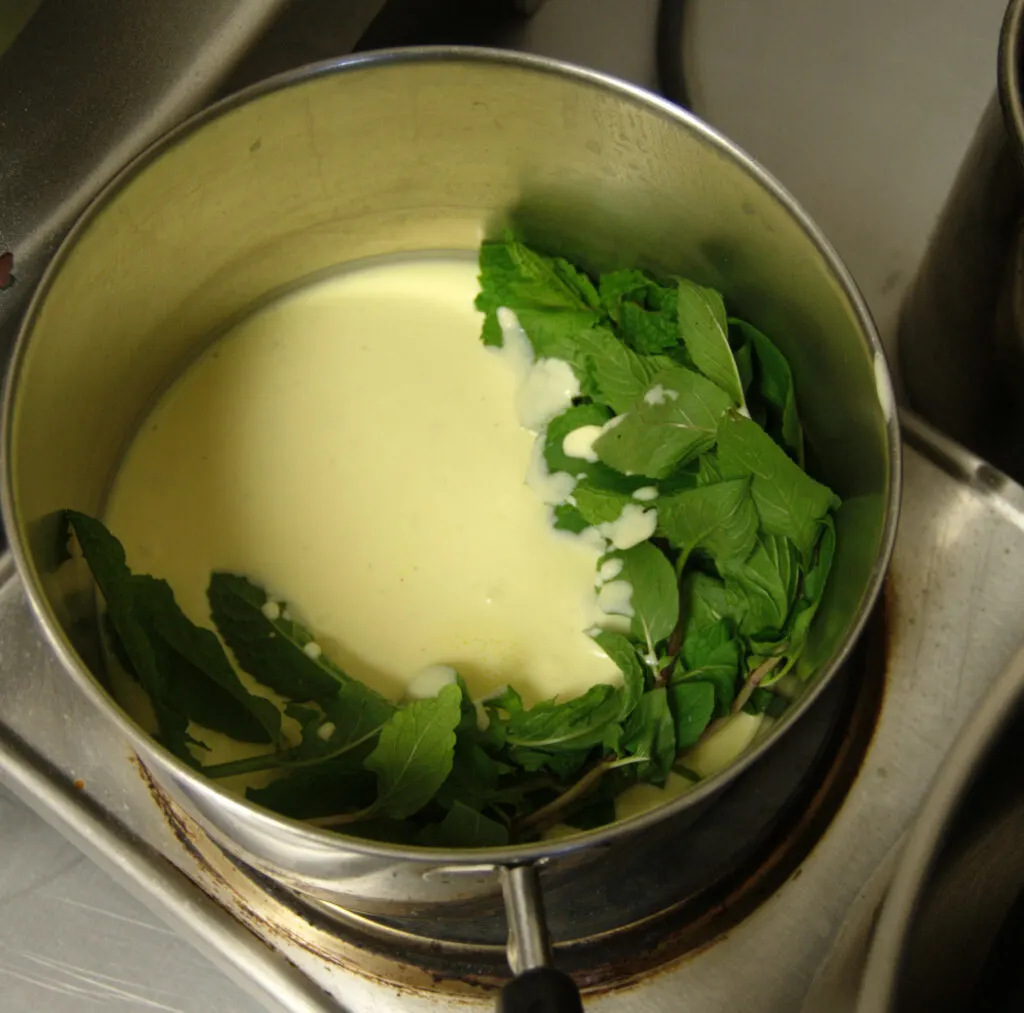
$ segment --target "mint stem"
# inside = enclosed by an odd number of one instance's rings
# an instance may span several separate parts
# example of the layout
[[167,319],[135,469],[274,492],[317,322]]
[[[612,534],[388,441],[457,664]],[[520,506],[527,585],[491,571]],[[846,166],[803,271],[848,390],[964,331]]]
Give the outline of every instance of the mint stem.
[[566,807],[589,792],[606,772],[621,766],[645,761],[648,757],[628,757],[619,759],[600,761],[584,774],[569,788],[546,805],[530,814],[514,825],[514,829],[517,834],[523,830],[540,828],[554,823]]
[[275,768],[294,769],[313,766],[335,759],[357,747],[380,732],[382,724],[333,752],[311,757],[294,759],[295,750],[291,750],[233,761],[201,768],[203,773],[212,778],[218,778],[262,771]]
[[779,655],[766,660],[749,674],[740,692],[733,703],[731,713],[727,716],[710,723],[701,736],[699,741],[704,741],[728,725],[742,710],[761,681],[772,672],[783,659],[784,655]]
[[272,769],[287,764],[288,758],[292,755],[291,750],[269,754],[263,754],[251,757],[208,766],[200,766],[201,772],[208,777],[216,779]]

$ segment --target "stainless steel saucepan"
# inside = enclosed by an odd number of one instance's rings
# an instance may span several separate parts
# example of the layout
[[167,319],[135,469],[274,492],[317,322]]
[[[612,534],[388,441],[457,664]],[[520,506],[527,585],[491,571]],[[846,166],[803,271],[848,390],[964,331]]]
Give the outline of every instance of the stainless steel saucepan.
[[[899,490],[899,438],[885,361],[863,301],[831,247],[787,193],[754,162],[695,118],[637,88],[551,61],[477,49],[426,49],[365,55],[289,73],[248,90],[190,120],[127,168],[98,199],[59,251],[26,317],[10,372],[4,412],[3,512],[10,543],[35,613],[72,678],[113,718],[164,789],[228,851],[297,892],[367,914],[423,915],[507,900],[513,968],[519,972],[547,962],[538,882],[559,883],[624,839],[636,842],[721,789],[798,719],[846,657],[878,593],[894,536]],[[223,790],[170,756],[121,711],[89,668],[98,665],[94,603],[87,574],[56,566],[57,517],[64,507],[98,514],[126,443],[159,392],[217,330],[275,291],[333,265],[398,251],[476,249],[482,238],[511,225],[529,240],[599,270],[633,264],[696,278],[723,291],[731,305],[777,340],[792,364],[815,471],[843,497],[833,575],[804,657],[812,676],[783,721],[732,767],[657,810],[574,838],[492,850],[456,851],[379,844],[324,832],[269,813]]]

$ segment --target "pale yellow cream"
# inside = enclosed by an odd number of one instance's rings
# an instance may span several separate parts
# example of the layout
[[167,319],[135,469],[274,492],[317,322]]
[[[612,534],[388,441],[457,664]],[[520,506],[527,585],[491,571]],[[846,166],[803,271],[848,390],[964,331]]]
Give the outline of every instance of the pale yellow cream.
[[597,682],[616,682],[618,670],[585,633],[600,616],[593,591],[599,544],[554,533],[544,504],[526,483],[535,436],[521,426],[516,412],[521,378],[507,356],[484,348],[479,341],[481,316],[473,307],[477,268],[472,260],[421,258],[363,266],[286,296],[242,322],[201,357],[161,398],[128,451],[110,498],[105,520],[125,546],[132,568],[168,579],[189,618],[208,625],[207,584],[212,569],[243,573],[264,584],[312,627],[324,650],[352,675],[396,698],[426,665],[453,665],[476,695],[513,683],[529,701],[578,694]]

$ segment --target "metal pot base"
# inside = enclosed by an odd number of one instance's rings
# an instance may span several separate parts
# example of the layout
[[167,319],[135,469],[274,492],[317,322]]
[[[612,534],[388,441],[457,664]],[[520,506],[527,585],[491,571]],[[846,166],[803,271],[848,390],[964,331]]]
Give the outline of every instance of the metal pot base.
[[[825,830],[857,774],[874,730],[884,685],[885,612],[879,609],[845,671],[806,717],[799,732],[787,737],[728,791],[642,836],[609,850],[607,857],[544,889],[557,963],[587,986],[610,988],[705,946],[741,920],[792,875]],[[216,877],[237,894],[240,906],[256,915],[270,900],[281,909],[272,921],[286,920],[295,943],[331,955],[337,941],[345,942],[336,955],[341,964],[349,944],[380,963],[380,973],[402,982],[413,969],[445,982],[469,982],[486,986],[507,977],[504,911],[497,897],[407,918],[369,918],[333,903],[284,888],[220,848],[141,768],[149,788],[177,839]]]

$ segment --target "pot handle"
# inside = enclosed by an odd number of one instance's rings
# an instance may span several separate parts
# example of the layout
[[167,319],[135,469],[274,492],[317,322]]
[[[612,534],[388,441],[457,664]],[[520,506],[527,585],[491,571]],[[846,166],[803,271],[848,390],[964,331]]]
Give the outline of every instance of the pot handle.
[[500,868],[500,876],[508,926],[507,952],[509,965],[516,977],[503,988],[497,1006],[498,1013],[584,1013],[578,989],[569,975],[551,966],[551,948],[544,911],[542,893],[536,864],[515,865]]

